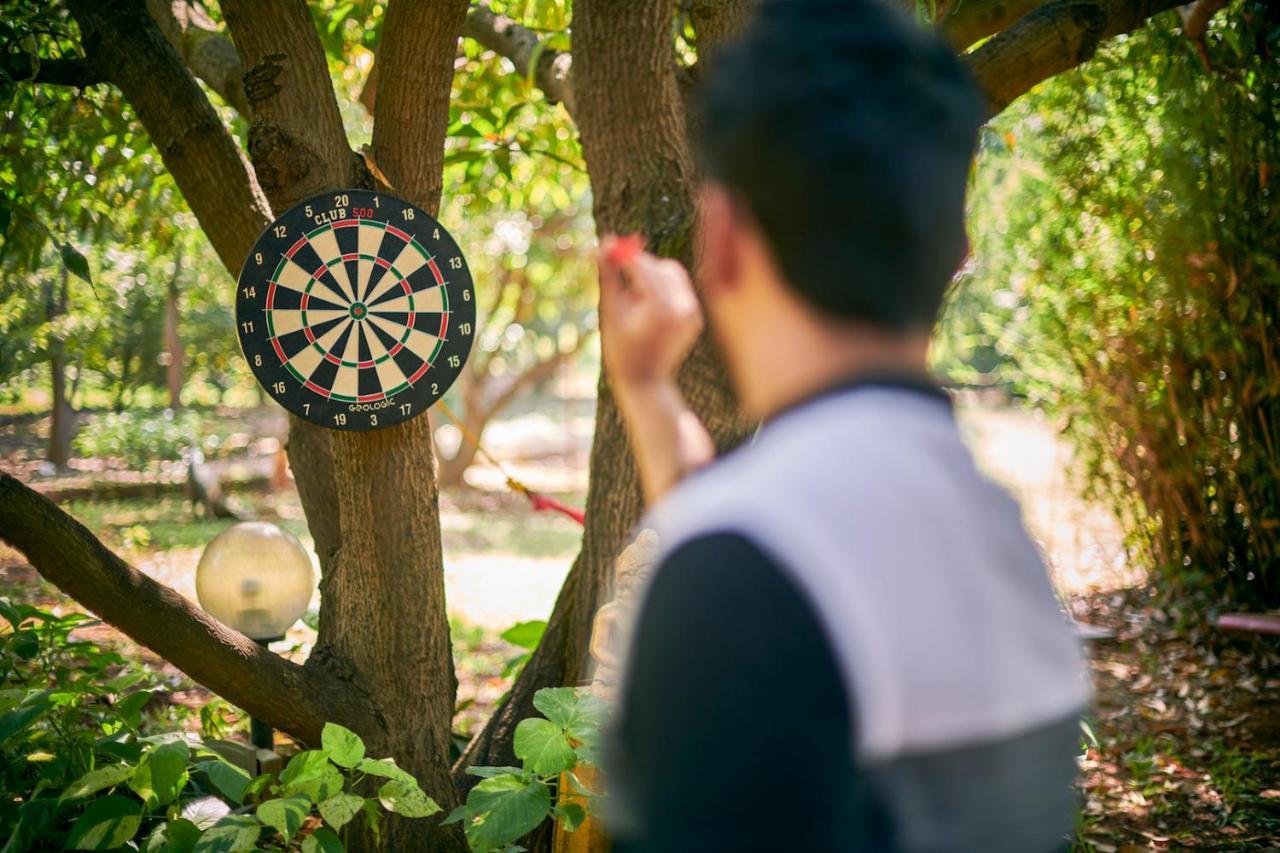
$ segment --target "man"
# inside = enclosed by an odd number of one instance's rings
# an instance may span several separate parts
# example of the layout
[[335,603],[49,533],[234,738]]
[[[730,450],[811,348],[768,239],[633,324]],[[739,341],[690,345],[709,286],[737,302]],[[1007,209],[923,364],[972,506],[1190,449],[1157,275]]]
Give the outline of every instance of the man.
[[752,29],[719,57],[702,90],[701,295],[710,326],[745,411],[764,422],[755,441],[713,464],[710,438],[681,398],[672,377],[702,328],[700,306],[682,266],[605,241],[601,262],[602,347],[613,392],[628,426],[662,553],[635,625],[613,738],[610,780],[619,848],[642,851],[1041,851],[1066,849],[1074,818],[1074,761],[1088,689],[1076,642],[1012,500],[974,469],[945,394],[925,374],[929,335],[950,279],[966,252],[963,197],[984,109],[979,94],[947,47],[896,10],[867,0],[766,0]]

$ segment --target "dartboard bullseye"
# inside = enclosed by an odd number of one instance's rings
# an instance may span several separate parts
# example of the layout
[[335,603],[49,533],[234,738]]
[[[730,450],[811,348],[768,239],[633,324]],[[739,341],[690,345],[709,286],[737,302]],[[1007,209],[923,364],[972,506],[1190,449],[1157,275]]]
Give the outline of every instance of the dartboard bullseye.
[[390,426],[421,414],[443,395],[457,377],[470,353],[475,317],[473,286],[468,267],[456,242],[434,218],[409,203],[389,195],[363,190],[345,190],[308,199],[287,211],[268,227],[251,250],[239,276],[235,318],[242,350],[258,381],[285,409],[313,423],[340,430],[369,430]]

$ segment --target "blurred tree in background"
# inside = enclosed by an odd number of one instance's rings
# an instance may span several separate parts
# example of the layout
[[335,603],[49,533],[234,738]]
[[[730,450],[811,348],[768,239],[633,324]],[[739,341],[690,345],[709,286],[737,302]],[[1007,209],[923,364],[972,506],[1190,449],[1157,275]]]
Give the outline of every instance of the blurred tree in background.
[[1092,62],[1050,82],[1016,104],[988,129],[977,172],[973,212],[974,263],[952,295],[939,361],[951,375],[966,381],[989,369],[1036,405],[1061,416],[1078,452],[1089,491],[1116,510],[1138,555],[1180,586],[1209,588],[1248,604],[1280,605],[1280,341],[1274,328],[1280,303],[1280,208],[1275,187],[1280,161],[1280,33],[1274,8],[1249,1],[1232,5],[1199,42],[1188,38],[1172,12],[1133,36],[1106,45]]

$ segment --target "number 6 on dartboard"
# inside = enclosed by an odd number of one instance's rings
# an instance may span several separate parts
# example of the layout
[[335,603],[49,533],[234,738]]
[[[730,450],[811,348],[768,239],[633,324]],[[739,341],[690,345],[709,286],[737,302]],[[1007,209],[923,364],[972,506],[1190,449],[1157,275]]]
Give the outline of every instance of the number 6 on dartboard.
[[236,318],[240,344],[256,378],[270,396],[295,415],[318,425],[341,430],[367,430],[391,427],[423,412],[448,389],[461,371],[470,352],[475,314],[471,275],[457,243],[433,217],[405,201],[385,194],[355,189],[328,193],[300,202],[268,226],[250,252],[237,284]]

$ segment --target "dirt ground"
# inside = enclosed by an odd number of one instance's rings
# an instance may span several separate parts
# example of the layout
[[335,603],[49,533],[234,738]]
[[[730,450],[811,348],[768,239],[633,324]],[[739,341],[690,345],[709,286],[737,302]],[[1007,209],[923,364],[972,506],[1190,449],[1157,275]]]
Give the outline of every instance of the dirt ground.
[[[1210,607],[1166,604],[1126,552],[1121,531],[1107,512],[1078,498],[1069,448],[1051,424],[1025,411],[964,397],[958,408],[961,425],[983,469],[1017,495],[1066,606],[1076,619],[1101,629],[1105,636],[1090,642],[1097,693],[1096,714],[1082,730],[1082,812],[1077,849],[1103,851],[1280,849],[1280,714],[1280,642],[1224,636],[1209,626]],[[531,512],[525,499],[504,490],[505,475],[491,466],[477,465],[468,474],[469,487],[442,496],[446,578],[460,678],[458,725],[464,732],[478,725],[509,684],[501,671],[521,651],[496,635],[517,622],[546,618],[577,547],[581,528],[563,516]],[[193,597],[193,570],[202,547],[226,522],[195,521],[178,496],[113,500],[69,499],[64,506],[145,573]],[[574,506],[583,504],[591,424],[589,399],[533,408],[495,425],[485,435],[487,447],[517,478]],[[61,481],[35,477],[39,421],[0,426],[0,466],[51,489]],[[42,582],[17,554],[0,546],[0,594],[72,609],[74,605]],[[297,496],[288,490],[278,493],[245,492],[234,495],[241,508],[278,523],[308,541]],[[262,441],[282,429],[270,410],[245,418],[244,446],[270,450]],[[174,681],[173,701],[196,706],[210,697],[162,662],[151,658]],[[306,656],[315,632],[300,623],[278,647],[299,658]],[[237,461],[229,477],[263,476],[271,463],[266,455]],[[107,627],[92,629],[101,641],[145,654]],[[126,476],[109,470],[83,470],[81,481]]]

